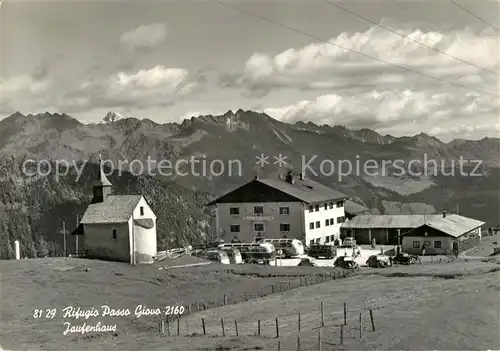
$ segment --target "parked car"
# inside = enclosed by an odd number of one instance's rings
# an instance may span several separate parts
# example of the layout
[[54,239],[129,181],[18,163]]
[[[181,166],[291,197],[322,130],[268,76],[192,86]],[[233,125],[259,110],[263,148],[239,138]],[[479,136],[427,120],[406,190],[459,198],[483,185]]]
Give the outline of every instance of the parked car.
[[316,267],[317,265],[313,262],[312,262],[310,258],[302,258],[298,265],[299,266],[309,266]]
[[393,258],[393,262],[397,264],[404,264],[408,265],[413,264],[419,259],[417,255],[410,254],[406,253],[399,253]]
[[347,237],[343,240],[342,245],[344,247],[355,247],[356,245],[356,240],[352,237]]
[[330,259],[336,257],[336,248],[332,245],[323,245],[315,244],[308,247],[307,256],[318,259],[319,257],[323,257],[326,259]]
[[347,269],[357,269],[360,267],[359,266],[352,256],[340,256],[335,260],[334,265],[336,267]]
[[379,254],[370,256],[366,262],[367,266],[373,268],[383,268],[392,266],[392,261],[390,257],[386,255]]

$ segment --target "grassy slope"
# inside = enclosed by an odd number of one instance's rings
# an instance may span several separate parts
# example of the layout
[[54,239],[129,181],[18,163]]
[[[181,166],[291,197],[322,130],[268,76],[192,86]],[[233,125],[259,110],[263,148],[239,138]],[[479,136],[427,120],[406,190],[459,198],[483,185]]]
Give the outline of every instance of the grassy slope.
[[[320,301],[324,301],[325,319],[326,325],[323,330],[323,341],[335,344],[339,342],[339,329],[336,325],[342,322],[342,302],[348,305],[348,324],[345,335],[346,349],[356,350],[363,349],[498,349],[500,345],[497,327],[499,320],[497,263],[476,261],[417,265],[410,267],[395,267],[383,270],[366,269],[357,276],[293,290],[242,303],[203,311],[187,317],[189,333],[201,333],[200,318],[205,317],[209,336],[173,337],[159,337],[157,331],[158,317],[143,317],[137,320],[131,317],[116,317],[111,321],[118,326],[117,337],[109,333],[103,337],[63,336],[63,320],[60,316],[53,320],[33,320],[33,308],[62,308],[68,305],[90,307],[108,303],[114,307],[134,309],[137,304],[145,304],[152,307],[214,299],[228,292],[231,299],[249,290],[258,291],[261,286],[299,279],[294,277],[259,278],[251,275],[243,276],[226,272],[227,268],[215,265],[201,268],[186,268],[160,272],[152,267],[138,267],[134,268],[114,263],[58,259],[42,260],[2,261],[0,265],[3,274],[1,330],[5,331],[0,339],[2,346],[23,349],[112,349],[115,345],[124,350],[137,350],[147,346],[150,350],[214,350],[217,346],[221,350],[241,350],[259,346],[266,351],[277,347],[274,331],[274,318],[279,317],[282,350],[296,350],[297,313],[301,313],[302,322],[301,343],[303,350],[312,349],[317,339]],[[315,268],[283,268],[246,266],[235,268],[236,272],[249,273],[251,269],[259,269],[264,275],[278,271],[287,274],[314,274]],[[371,333],[366,308],[374,308],[376,331]],[[363,314],[364,339],[360,340],[356,329],[360,310]],[[220,317],[226,318],[227,338],[214,338],[215,334],[221,335]],[[253,336],[258,318],[262,321],[262,338]],[[240,337],[234,336],[234,319],[238,321]],[[185,321],[181,322],[181,335],[187,334]],[[416,275],[395,278],[402,272]],[[442,279],[454,274],[463,274],[453,279]],[[332,346],[324,344],[324,350]]]
[[[2,315],[0,322],[0,333],[0,346],[18,349],[40,349],[47,350],[72,349],[77,344],[83,342],[88,347],[93,349],[99,345],[100,339],[89,344],[82,335],[62,336],[64,321],[76,321],[69,319],[63,320],[61,312],[56,319],[33,319],[33,312],[36,308],[45,310],[55,308],[60,311],[67,305],[89,309],[107,304],[113,308],[129,308],[132,313],[137,305],[142,304],[154,308],[170,305],[195,305],[198,301],[220,306],[223,302],[223,295],[227,294],[229,303],[236,300],[243,301],[246,292],[249,298],[255,298],[262,288],[265,293],[271,293],[272,285],[289,282],[295,286],[299,285],[301,276],[307,275],[339,273],[338,269],[307,267],[303,268],[257,267],[247,265],[234,267],[211,264],[210,266],[157,270],[167,263],[163,261],[150,266],[131,267],[121,263],[76,259],[53,258],[55,259],[41,259],[0,261],[0,271],[2,275],[2,286],[0,304]],[[94,324],[100,321],[106,324],[117,324],[118,340],[122,340],[141,333],[157,332],[159,317],[148,316],[136,319],[132,316],[109,319],[103,318],[94,319]],[[277,272],[282,276],[273,276]]]

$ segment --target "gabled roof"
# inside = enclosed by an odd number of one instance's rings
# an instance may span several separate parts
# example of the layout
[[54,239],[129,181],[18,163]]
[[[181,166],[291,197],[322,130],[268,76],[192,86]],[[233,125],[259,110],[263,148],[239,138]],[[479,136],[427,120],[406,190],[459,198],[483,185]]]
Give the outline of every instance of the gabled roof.
[[282,192],[301,202],[309,203],[323,202],[328,201],[343,200],[348,198],[346,195],[320,183],[306,178],[302,181],[299,177],[295,177],[293,184],[285,180],[285,178],[281,179],[277,176],[275,178],[271,177],[259,179],[255,179],[241,186],[222,196],[207,205],[212,205],[219,203],[226,202],[227,195],[232,193],[245,186],[254,182],[262,184]]
[[[451,236],[455,237],[459,237],[467,233],[480,227],[486,223],[484,222],[462,216],[453,214],[445,217],[436,218],[428,222],[420,227],[426,226],[437,230]],[[405,233],[405,235],[409,235],[413,231]]]
[[442,214],[430,214],[426,215],[359,215],[348,221],[342,224],[342,228],[358,228],[362,229],[377,228],[416,228],[434,219],[442,217]]
[[105,197],[103,202],[89,205],[81,221],[82,224],[113,223],[122,223],[126,222],[131,218],[133,211],[136,207],[141,199],[143,195],[109,195]]

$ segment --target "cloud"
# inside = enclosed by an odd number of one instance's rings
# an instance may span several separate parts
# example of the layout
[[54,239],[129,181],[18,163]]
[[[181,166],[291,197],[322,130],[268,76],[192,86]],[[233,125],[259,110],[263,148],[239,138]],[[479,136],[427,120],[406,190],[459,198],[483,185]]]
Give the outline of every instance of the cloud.
[[[382,62],[385,61],[441,79],[446,79],[495,93],[498,76],[461,62],[380,28],[375,27],[361,33],[342,33],[329,41],[344,48],[355,50],[376,59],[372,59],[328,43],[313,43],[300,48],[290,48],[274,56],[262,53],[255,53],[246,62],[241,71],[222,75],[220,81],[221,86],[243,88],[245,96],[254,95],[260,97],[275,88],[290,88],[306,90],[333,91],[358,88],[379,89],[389,89],[394,88],[413,89],[432,84],[438,84],[444,89],[450,89],[449,85],[409,72]],[[449,34],[428,31],[393,28],[394,30],[426,45],[493,72],[498,72],[500,65],[498,38],[492,30],[486,30],[478,34],[465,30]]]
[[120,43],[126,48],[132,51],[136,50],[145,49],[151,49],[155,47],[162,42],[163,42],[167,34],[167,29],[165,24],[161,23],[153,23],[148,25],[142,25],[132,30],[126,32],[121,35],[120,39]]
[[436,124],[450,127],[462,124],[468,126],[483,123],[490,125],[498,122],[499,102],[496,98],[474,93],[469,93],[461,95],[430,90],[411,91],[389,90],[385,91],[373,91],[356,95],[327,94],[319,96],[312,100],[305,100],[285,106],[266,108],[262,111],[279,120],[290,123],[307,120],[320,125],[325,124],[331,125],[338,124],[353,128],[369,128],[396,134],[405,134],[422,131],[432,131],[437,134]]
[[68,93],[61,99],[60,104],[65,111],[74,112],[97,108],[110,108],[117,107],[143,109],[155,106],[168,106],[174,104],[179,100],[200,91],[202,85],[198,74],[190,74],[187,70],[180,68],[168,68],[160,64],[149,69],[143,69],[132,72],[119,72],[103,78],[90,80],[83,83],[77,88]]
[[41,79],[36,79],[28,75],[19,75],[6,79],[0,78],[0,113],[5,114],[15,112],[15,110],[37,108],[43,108],[47,106],[50,99],[50,90],[52,86],[51,82],[49,80]]

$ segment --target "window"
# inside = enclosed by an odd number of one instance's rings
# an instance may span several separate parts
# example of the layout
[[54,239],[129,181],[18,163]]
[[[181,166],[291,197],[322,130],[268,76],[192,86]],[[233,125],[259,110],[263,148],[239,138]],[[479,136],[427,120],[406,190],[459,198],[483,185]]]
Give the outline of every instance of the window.
[[140,209],[140,216],[143,216],[144,214],[144,207],[141,206]]
[[280,207],[279,211],[280,215],[289,215],[290,211],[289,212],[289,207]]
[[254,206],[254,214],[255,214],[259,215],[264,213],[264,211],[263,206]]
[[420,241],[413,241],[413,248],[420,248]]
[[334,218],[331,218],[330,221],[330,225],[334,225],[335,223],[335,222]]
[[239,232],[240,232],[240,225],[231,225],[230,228],[230,232],[234,233]]
[[434,248],[439,249],[441,248],[441,241],[435,240],[434,243]]
[[316,221],[316,228],[320,228],[320,221]]
[[257,232],[264,232],[264,223],[254,223],[254,231]]
[[324,210],[325,210],[329,209],[327,207],[327,203],[325,203],[324,206]]
[[325,222],[325,226],[329,226],[329,219],[326,219]]
[[343,201],[339,201],[336,203],[336,207],[339,208],[343,206]]
[[117,237],[117,230],[115,229],[113,229],[112,234],[113,239],[116,239]]
[[321,238],[317,238],[316,240],[315,238],[315,243],[318,244],[320,244]]
[[319,205],[317,205],[319,204],[315,205],[315,212],[318,212],[319,210]]
[[313,205],[309,206],[309,212],[313,212],[313,206],[311,206]]
[[239,208],[237,207],[231,207],[229,213],[230,211],[230,215],[239,215]]
[[310,239],[310,245],[313,245],[315,241],[314,240],[313,238],[311,241]]
[[290,224],[280,224],[280,231],[283,232],[289,232],[290,230]]
[[310,222],[309,228],[312,229],[314,229],[314,222]]
[[334,234],[333,236],[332,234],[330,237],[331,242],[334,242],[335,238]]
[[329,209],[333,209],[333,202],[330,202],[329,205]]
[[330,238],[328,235],[325,239],[325,243],[329,243],[330,242]]

